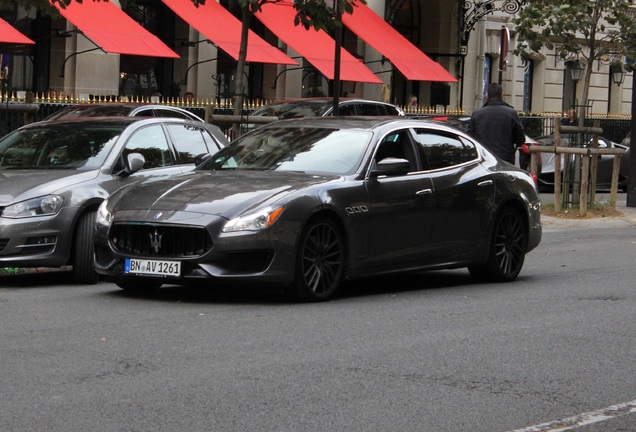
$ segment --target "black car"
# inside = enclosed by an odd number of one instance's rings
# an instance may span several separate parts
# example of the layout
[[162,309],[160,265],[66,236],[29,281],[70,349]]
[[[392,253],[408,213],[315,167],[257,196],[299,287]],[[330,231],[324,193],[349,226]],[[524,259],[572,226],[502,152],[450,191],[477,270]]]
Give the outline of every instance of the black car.
[[86,118],[34,123],[17,130],[0,139],[0,267],[57,267],[71,264],[74,281],[81,283],[95,283],[98,275],[93,271],[93,229],[96,209],[111,193],[121,187],[145,179],[193,170],[198,159],[217,151],[228,143],[218,127],[191,120],[160,118],[111,117],[107,118]]
[[[333,98],[327,97],[316,97],[312,98],[292,99],[275,102],[264,106],[251,113],[249,117],[260,116],[273,116],[282,119],[331,116],[333,109]],[[397,106],[383,102],[370,100],[350,98],[340,98],[338,106],[339,116],[405,116],[404,111]]]
[[183,108],[174,106],[150,104],[144,104],[120,102],[107,102],[103,103],[93,103],[73,105],[63,108],[45,118],[45,121],[68,119],[84,117],[128,116],[129,117],[150,117],[181,118],[199,121],[203,121],[199,116]]
[[194,172],[141,183],[115,193],[100,206],[96,219],[96,271],[110,277],[124,290],[156,289],[163,284],[180,284],[192,281],[259,283],[279,285],[303,300],[316,301],[330,298],[343,280],[417,270],[467,267],[476,278],[493,281],[513,281],[521,271],[526,253],[535,248],[541,240],[540,203],[534,182],[529,173],[499,160],[460,130],[422,120],[339,117],[289,120],[272,123],[245,134],[202,164]]

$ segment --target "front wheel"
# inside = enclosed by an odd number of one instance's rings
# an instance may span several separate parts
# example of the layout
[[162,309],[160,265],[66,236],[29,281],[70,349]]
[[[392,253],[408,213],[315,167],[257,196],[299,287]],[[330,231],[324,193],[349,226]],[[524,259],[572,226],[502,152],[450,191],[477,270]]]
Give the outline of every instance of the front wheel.
[[514,280],[520,272],[523,266],[527,246],[528,236],[525,223],[519,212],[512,208],[505,208],[498,216],[495,224],[489,252],[488,260],[485,265],[477,266],[470,266],[469,270],[472,276],[480,280],[484,280],[496,282],[506,282]]
[[74,283],[83,284],[95,284],[99,281],[99,276],[95,271],[93,265],[94,256],[93,233],[95,223],[96,211],[90,211],[82,214],[78,222],[74,240],[74,246],[72,266],[72,279]]
[[331,219],[324,217],[317,217],[308,223],[301,235],[296,258],[296,264],[295,279],[292,286],[292,291],[296,298],[306,301],[323,301],[329,299],[336,291],[341,281],[344,272],[345,256],[344,241],[340,230]]

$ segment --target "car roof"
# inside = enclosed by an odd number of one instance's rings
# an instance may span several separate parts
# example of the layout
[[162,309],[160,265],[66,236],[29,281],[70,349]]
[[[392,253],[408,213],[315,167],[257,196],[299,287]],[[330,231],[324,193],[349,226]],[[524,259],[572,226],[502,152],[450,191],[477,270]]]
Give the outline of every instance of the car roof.
[[125,125],[141,122],[145,122],[149,124],[170,122],[173,123],[184,123],[201,125],[201,122],[195,120],[167,117],[132,117],[110,116],[103,116],[101,117],[82,117],[54,120],[44,120],[26,125],[21,128],[37,127],[43,125],[70,124],[92,124],[97,125],[101,124],[106,125],[110,124]]
[[327,128],[373,130],[381,129],[385,127],[425,127],[442,131],[463,132],[460,130],[439,122],[424,119],[390,116],[344,116],[342,117],[307,117],[282,120],[264,125],[262,128],[287,127],[304,127]]
[[[47,116],[44,120],[59,119],[60,116],[64,117],[69,115],[75,111],[81,112],[92,109],[99,112],[96,116],[129,116],[135,112],[142,110],[150,110],[175,111],[196,119],[201,120],[199,116],[181,107],[166,105],[131,102],[100,102],[96,103],[86,103],[70,105],[59,110]],[[100,109],[104,109],[105,113],[101,114]],[[85,115],[80,115],[77,117],[88,117]]]
[[[310,98],[294,98],[276,101],[270,103],[264,106],[274,106],[284,104],[333,104],[333,97],[312,97]],[[359,98],[353,98],[341,97],[339,99],[339,103],[348,102],[361,102],[375,104],[388,105],[395,106],[395,105],[388,103],[380,101],[370,100]]]

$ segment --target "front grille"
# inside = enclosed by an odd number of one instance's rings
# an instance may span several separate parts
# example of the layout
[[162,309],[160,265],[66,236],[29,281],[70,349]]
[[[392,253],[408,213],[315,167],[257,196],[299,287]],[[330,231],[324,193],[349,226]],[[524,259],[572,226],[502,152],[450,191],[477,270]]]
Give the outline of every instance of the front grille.
[[191,258],[203,255],[212,248],[212,240],[207,231],[202,227],[163,225],[116,223],[111,227],[110,240],[116,251],[126,255],[150,257],[182,258],[186,257]]

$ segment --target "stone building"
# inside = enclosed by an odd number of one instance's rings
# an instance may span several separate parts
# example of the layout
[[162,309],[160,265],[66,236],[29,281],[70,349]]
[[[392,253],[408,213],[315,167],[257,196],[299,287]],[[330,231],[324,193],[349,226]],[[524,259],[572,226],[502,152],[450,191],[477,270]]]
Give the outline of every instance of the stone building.
[[[2,11],[2,17],[37,43],[17,48],[0,43],[0,51],[10,71],[3,78],[4,94],[30,91],[43,95],[51,88],[79,100],[96,97],[113,99],[179,101],[186,92],[192,92],[198,102],[228,104],[234,92],[237,49],[236,25],[241,26],[237,18],[217,13],[206,15],[213,5],[202,6],[194,13],[187,13],[192,0],[164,0],[148,3],[143,7],[132,7],[112,15],[79,13],[51,18],[33,11],[27,13],[21,10]],[[519,111],[530,113],[559,113],[576,104],[582,90],[569,73],[573,63],[560,61],[553,53],[547,51],[525,63],[513,54],[516,40],[513,18],[523,0],[484,1],[394,0],[369,0],[366,5],[436,65],[413,61],[412,67],[397,58],[411,49],[401,39],[389,37],[358,36],[346,22],[342,31],[342,47],[347,51],[342,68],[347,76],[361,76],[360,80],[341,80],[340,95],[393,102],[413,111],[430,110],[470,113],[484,103],[484,90],[489,82],[501,80],[507,101]],[[333,45],[315,36],[305,41],[288,31],[287,40],[280,33],[280,27],[256,16],[252,21],[248,55],[263,54],[247,65],[248,86],[243,92],[249,101],[268,100],[333,94],[329,67],[322,57],[334,56]],[[590,113],[624,115],[630,114],[632,74],[628,74],[620,86],[613,82],[609,64],[600,63],[594,69],[590,91]],[[137,26],[122,24],[131,18],[139,24],[139,28],[151,35],[117,35],[124,41],[112,46],[114,35]],[[500,72],[502,38],[509,33],[505,69]],[[419,75],[440,66],[447,75],[440,78]],[[82,7],[95,7],[86,0]],[[285,60],[278,59],[278,53],[285,54]],[[80,16],[91,16],[80,23]]]

